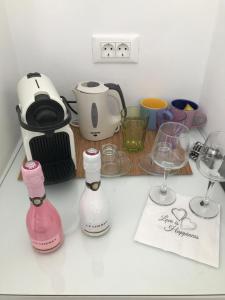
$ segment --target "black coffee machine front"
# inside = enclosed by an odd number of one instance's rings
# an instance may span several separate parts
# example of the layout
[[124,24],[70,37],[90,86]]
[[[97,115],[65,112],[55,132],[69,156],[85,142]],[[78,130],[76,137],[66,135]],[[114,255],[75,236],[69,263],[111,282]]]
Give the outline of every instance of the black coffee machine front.
[[65,181],[75,177],[76,171],[76,154],[75,149],[74,136],[69,124],[71,119],[71,115],[64,97],[60,97],[53,84],[49,78],[42,74],[36,72],[30,73],[25,76],[18,82],[17,91],[19,103],[16,108],[21,128],[23,143],[27,160],[38,160],[42,166],[45,178],[45,184],[52,184]]

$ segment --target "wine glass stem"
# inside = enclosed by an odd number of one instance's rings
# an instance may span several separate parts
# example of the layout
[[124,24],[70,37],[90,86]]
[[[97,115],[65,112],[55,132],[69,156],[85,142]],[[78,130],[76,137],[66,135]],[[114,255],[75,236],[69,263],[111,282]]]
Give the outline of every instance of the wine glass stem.
[[209,199],[208,195],[210,190],[211,190],[215,183],[216,182],[210,181],[209,181],[206,193],[204,199],[201,203],[202,206],[207,206],[209,203]]
[[167,182],[168,170],[164,169],[163,182],[160,188],[160,192],[163,194],[166,194],[167,192]]

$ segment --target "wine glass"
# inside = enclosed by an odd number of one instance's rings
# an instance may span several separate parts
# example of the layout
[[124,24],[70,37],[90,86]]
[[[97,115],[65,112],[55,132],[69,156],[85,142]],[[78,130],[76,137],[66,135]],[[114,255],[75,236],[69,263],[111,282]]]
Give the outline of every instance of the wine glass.
[[[148,174],[155,175],[153,176],[161,175],[164,173],[164,169],[163,169],[158,165],[155,164],[152,159],[151,154],[152,153],[148,153],[148,154],[144,156],[139,159],[138,165],[142,170]],[[179,114],[173,116],[173,118],[171,121],[179,123],[185,124],[185,123],[187,116],[186,112],[181,110],[179,113]],[[164,123],[169,121],[167,116],[161,111],[159,111],[157,115],[157,129]],[[172,175],[172,174],[176,174],[177,170],[170,170],[169,174]]]
[[176,122],[166,122],[161,125],[156,136],[151,155],[153,162],[159,166],[164,169],[164,181],[161,186],[157,186],[152,188],[149,195],[152,201],[159,205],[170,205],[175,202],[176,198],[176,194],[171,188],[167,187],[166,179],[168,174],[170,170],[174,170],[178,169],[182,167],[186,164],[188,160],[189,146],[189,129],[184,125],[180,123]]
[[201,149],[199,156],[196,162],[197,167],[201,174],[209,180],[207,190],[205,196],[197,196],[191,199],[189,206],[192,212],[197,215],[204,218],[214,218],[219,213],[220,207],[216,202],[212,201],[209,197],[209,192],[216,182],[221,182],[225,181],[225,132],[220,131],[216,131],[209,134],[209,135]]

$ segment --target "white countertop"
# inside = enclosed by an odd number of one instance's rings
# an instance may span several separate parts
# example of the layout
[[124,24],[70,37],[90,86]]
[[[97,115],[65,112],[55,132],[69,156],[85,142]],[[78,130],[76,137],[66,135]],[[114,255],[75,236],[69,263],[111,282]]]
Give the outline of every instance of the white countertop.
[[[62,218],[65,234],[65,243],[57,252],[45,255],[36,253],[31,247],[25,224],[25,217],[30,204],[24,184],[16,179],[24,154],[23,149],[21,149],[0,189],[0,234],[1,238],[0,257],[0,294],[23,295],[160,295],[225,295],[225,239],[224,235],[225,221],[223,214],[225,207],[225,195],[220,185],[216,184],[213,191],[213,197],[222,204],[220,259],[220,268],[216,269],[170,253],[134,242],[134,234],[146,201],[150,187],[159,184],[163,178],[155,176],[124,177],[111,179],[102,178],[102,187],[111,204],[112,227],[109,233],[99,238],[90,238],[81,233],[79,226],[78,205],[81,193],[84,187],[84,179],[77,179],[64,183],[46,187],[47,195],[58,210]],[[179,193],[193,196],[206,193],[207,180],[201,176],[196,169],[195,164],[191,161],[191,166],[194,174],[185,176],[169,176],[168,185],[172,187]],[[197,131],[192,131],[193,140],[203,140]]]

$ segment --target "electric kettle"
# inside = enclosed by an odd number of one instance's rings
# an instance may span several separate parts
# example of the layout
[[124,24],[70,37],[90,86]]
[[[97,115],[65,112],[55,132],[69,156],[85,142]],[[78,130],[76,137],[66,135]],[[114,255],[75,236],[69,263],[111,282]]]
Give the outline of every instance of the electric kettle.
[[82,82],[77,85],[73,91],[74,91],[77,103],[77,108],[78,112],[79,120],[80,131],[83,137],[88,140],[95,141],[102,140],[107,138],[113,136],[114,133],[118,131],[120,127],[121,117],[120,113],[122,109],[126,109],[126,107],[122,91],[119,85],[111,83],[106,84],[99,82],[90,81],[88,82]]

